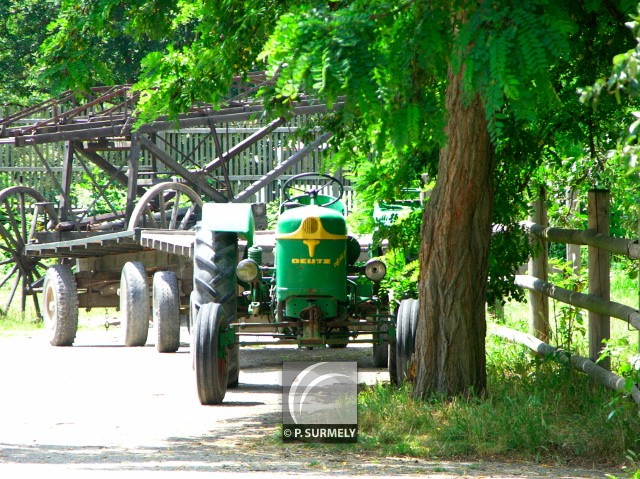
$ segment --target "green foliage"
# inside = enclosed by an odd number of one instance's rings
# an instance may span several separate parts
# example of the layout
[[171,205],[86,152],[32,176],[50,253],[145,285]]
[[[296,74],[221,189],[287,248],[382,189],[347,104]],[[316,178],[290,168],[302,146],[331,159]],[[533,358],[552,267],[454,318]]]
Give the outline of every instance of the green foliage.
[[[553,309],[554,331],[552,343],[557,346],[566,351],[577,353],[574,343],[576,342],[576,336],[578,336],[578,344],[581,344],[580,340],[584,340],[586,336],[586,329],[583,315],[583,311],[579,308],[572,306],[553,300]],[[586,270],[581,270],[579,274],[575,273],[572,262],[554,259],[550,259],[549,264],[553,272],[550,275],[549,281],[555,285],[568,290],[578,292],[582,292],[587,285]]]
[[[446,11],[423,3],[405,2],[391,8],[387,2],[377,1],[334,2],[327,5],[316,1],[300,6],[281,17],[262,54],[275,81],[275,86],[262,92],[265,98],[273,99],[274,108],[279,112],[303,92],[315,94],[330,105],[340,100],[343,104],[342,108],[326,120],[324,126],[334,132],[336,148],[333,165],[346,167],[352,174],[362,208],[371,210],[374,201],[390,201],[399,197],[403,188],[418,186],[419,175],[429,169],[435,171],[438,150],[443,141],[443,83],[438,83],[446,74],[446,53],[451,29],[445,26]],[[423,88],[427,81],[436,88]]]
[[138,79],[142,59],[150,52],[159,48],[165,43],[163,36],[171,22],[167,21],[175,12],[175,2],[167,0],[136,0],[125,2],[117,0],[100,0],[92,1],[60,0],[60,10],[58,16],[48,27],[48,35],[40,46],[40,56],[37,68],[37,78],[40,84],[46,85],[54,93],[70,90],[88,91],[93,86],[118,83],[132,83]]
[[386,293],[393,301],[398,302],[406,298],[418,298],[418,293],[419,275],[420,269],[418,260],[407,261],[401,249],[388,251],[384,256],[383,259],[387,267],[387,274],[380,285],[381,292]]
[[[285,13],[292,2],[269,0],[262,2],[224,0],[220,1],[203,0],[191,1],[178,2],[178,12],[171,29],[170,40],[165,50],[159,50],[147,56],[143,63],[143,73],[136,87],[143,93],[140,109],[140,123],[154,119],[160,114],[168,114],[174,117],[198,102],[204,101],[217,104],[227,95],[234,75],[246,75],[249,71],[262,69],[256,60],[278,18]],[[180,33],[186,24],[193,25],[193,37],[187,42],[180,41]]]
[[610,401],[611,412],[610,413],[610,418],[624,410],[628,401],[633,388],[640,384],[640,354],[629,353],[638,345],[631,345],[628,337],[620,337],[622,338],[611,339],[606,342],[598,361],[605,359],[609,359],[611,363],[611,369],[624,378],[624,387],[621,393]]
[[0,5],[0,104],[17,104],[23,106],[37,101],[43,91],[29,78],[29,74],[36,61],[37,49],[46,37],[48,24],[54,19],[59,7],[59,0],[4,0]]
[[569,39],[578,29],[572,18],[572,12],[562,8],[561,4],[552,5],[546,0],[523,2],[515,0],[481,2],[465,24],[460,27],[459,44],[454,47],[461,53],[454,61],[454,68],[461,68],[464,62],[466,90],[471,94],[480,93],[484,101],[489,121],[489,128],[495,141],[500,137],[505,119],[504,108],[506,103],[516,121],[531,122],[550,107],[558,107],[560,103],[553,85],[554,79],[550,68],[557,60],[569,53]]
[[524,292],[514,284],[514,276],[521,265],[525,264],[531,253],[531,249],[529,239],[522,229],[512,223],[511,225],[494,228],[489,261],[489,277],[486,300],[488,304],[504,303],[510,299],[522,301],[524,297]]
[[612,211],[612,233],[617,236],[632,237],[636,235],[639,198],[637,194],[638,176],[640,169],[638,159],[638,136],[640,128],[640,114],[637,110],[637,100],[640,96],[638,62],[640,51],[637,40],[640,35],[640,18],[637,2],[625,2],[634,4],[635,14],[630,16],[631,20],[625,24],[628,29],[628,35],[637,38],[633,49],[618,48],[617,52],[625,51],[614,56],[604,72],[598,70],[599,78],[589,86],[580,85],[580,99],[586,105],[592,108],[592,112],[602,115],[602,111],[615,111],[615,133],[609,136],[608,141],[603,143],[604,151],[590,167],[596,171],[594,184],[611,189],[614,200]]
[[404,257],[408,260],[414,259],[418,256],[420,241],[420,236],[424,212],[424,208],[418,208],[411,210],[406,210],[399,213],[391,224],[387,224],[380,222],[376,222],[373,238],[374,243],[378,244],[385,240],[388,240],[388,249],[401,251]]
[[98,180],[101,176],[102,171],[95,166],[92,171],[85,171],[73,188],[74,197],[72,201],[76,208],[86,211],[87,216],[91,216],[116,211],[124,211],[126,207],[126,195],[122,195],[122,189],[116,184],[109,184],[104,180],[102,185]]
[[[445,144],[447,75],[464,67],[465,93],[467,100],[479,93],[484,103],[495,148],[494,235],[490,263],[489,301],[521,296],[509,280],[529,249],[523,234],[514,224],[525,217],[530,199],[536,196],[540,185],[547,185],[551,205],[563,205],[567,187],[582,192],[605,183],[615,189],[614,233],[628,233],[633,227],[637,176],[621,174],[636,166],[636,121],[619,149],[623,154],[607,154],[630,113],[597,91],[627,92],[635,96],[638,48],[624,22],[635,5],[627,0],[602,2],[489,0],[481,2],[347,1],[293,1],[131,0],[61,0],[60,13],[42,50],[43,79],[58,89],[133,78],[142,94],[140,121],[150,120],[161,114],[177,115],[198,101],[221,102],[234,75],[266,68],[274,83],[260,92],[270,115],[287,114],[292,101],[302,98],[342,105],[318,125],[333,132],[334,161],[326,167],[342,167],[350,172],[358,192],[359,209],[370,215],[374,202],[397,199],[405,187],[419,187],[422,173],[436,179],[440,148]],[[614,77],[586,90],[583,99],[598,99],[597,110],[578,102],[576,90],[611,72],[611,57],[624,50],[629,52],[614,59]],[[567,209],[565,218],[576,215]]]

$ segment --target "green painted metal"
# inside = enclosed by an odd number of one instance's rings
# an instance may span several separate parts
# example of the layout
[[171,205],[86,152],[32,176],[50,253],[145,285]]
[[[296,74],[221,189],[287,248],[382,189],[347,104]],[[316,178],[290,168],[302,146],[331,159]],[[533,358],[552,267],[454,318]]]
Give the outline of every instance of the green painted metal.
[[236,341],[235,330],[231,327],[227,327],[219,331],[218,342],[218,358],[222,359],[228,356],[228,348],[232,347]]
[[[336,301],[344,303],[347,299],[347,230],[344,216],[334,209],[311,205],[297,207],[284,211],[280,217],[276,233],[276,297],[278,302],[286,302],[286,316],[299,318],[302,310],[311,304],[307,299],[333,298],[333,301],[317,301],[325,318],[335,317],[337,310]],[[290,304],[286,301],[291,298],[297,298]]]
[[285,316],[290,317],[300,317],[300,312],[313,305],[317,306],[321,309],[323,318],[332,318],[337,315],[338,307],[336,299],[331,297],[326,297],[306,296],[304,297],[289,297],[285,306]]
[[376,223],[388,226],[393,225],[399,217],[417,209],[419,209],[423,206],[420,197],[421,190],[417,189],[405,189],[404,192],[408,199],[385,203],[381,202],[374,205],[374,209],[373,218]]
[[247,240],[249,247],[254,243],[255,224],[252,210],[250,204],[240,203],[220,203],[210,202],[204,204],[202,210],[202,226],[212,231],[223,232],[234,232],[243,236]]

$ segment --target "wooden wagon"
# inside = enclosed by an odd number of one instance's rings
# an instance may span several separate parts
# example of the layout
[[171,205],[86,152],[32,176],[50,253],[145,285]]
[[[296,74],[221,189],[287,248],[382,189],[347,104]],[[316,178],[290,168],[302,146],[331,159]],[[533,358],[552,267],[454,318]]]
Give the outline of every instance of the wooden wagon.
[[[145,344],[147,331],[127,332],[127,325],[141,323],[130,319],[136,315],[150,316],[150,311],[187,315],[192,283],[193,227],[200,217],[203,202],[255,202],[256,195],[283,175],[304,171],[303,161],[324,151],[331,134],[301,124],[326,112],[325,105],[304,97],[292,108],[290,117],[266,120],[262,106],[251,97],[266,80],[260,72],[234,82],[228,99],[222,107],[200,104],[176,119],[164,118],[134,128],[137,96],[128,85],[96,88],[89,94],[79,95],[71,92],[0,119],[0,149],[18,148],[31,150],[45,174],[38,189],[25,184],[30,172],[14,166],[10,174],[14,184],[0,191],[0,266],[4,271],[0,286],[6,293],[3,312],[20,300],[18,307],[24,311],[30,298],[36,313],[48,323],[52,345],[69,345],[74,342],[79,308],[118,307],[126,345]],[[283,151],[282,136],[274,140],[274,132],[285,127],[289,131],[287,155],[266,160],[267,168],[241,185],[236,175],[230,175],[230,166],[249,151],[256,162],[264,159],[254,149],[261,143],[261,151]],[[196,130],[188,139],[197,142],[188,152],[167,141],[167,132]],[[253,204],[257,227],[266,228],[265,201]],[[174,332],[156,340],[160,350],[178,349]],[[46,147],[52,144],[63,145],[62,158],[51,158]],[[80,196],[88,191],[78,178],[89,184],[90,197],[79,207]],[[229,128],[243,131],[230,142]],[[271,244],[268,235],[262,235],[266,252]],[[306,129],[308,141],[295,134]]]

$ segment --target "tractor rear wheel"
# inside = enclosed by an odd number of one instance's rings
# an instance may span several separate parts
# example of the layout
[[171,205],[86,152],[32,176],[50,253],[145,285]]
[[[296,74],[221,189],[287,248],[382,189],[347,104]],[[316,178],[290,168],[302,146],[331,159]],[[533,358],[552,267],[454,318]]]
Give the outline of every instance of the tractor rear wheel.
[[149,299],[149,295],[146,272],[144,266],[141,262],[126,262],[122,270],[120,285],[120,317],[123,341],[126,346],[144,346],[147,340],[150,316]]
[[[224,317],[227,322],[224,326],[235,321],[237,316],[236,282],[236,272],[238,249],[238,239],[236,233],[220,232],[212,232],[198,223],[196,227],[196,233],[194,271],[194,286],[191,298],[191,315],[196,324],[192,324],[192,332],[198,328],[199,309],[205,304],[212,302],[219,304],[224,313]],[[239,354],[237,343],[229,351],[228,364],[229,368],[228,377],[228,387],[237,387],[239,377]]]
[[220,347],[220,336],[226,321],[223,308],[219,303],[206,303],[199,308],[194,335],[195,355],[194,353],[198,394],[201,404],[206,405],[220,404],[223,400],[227,389],[228,373],[228,354]]
[[45,326],[49,334],[50,344],[54,346],[71,346],[75,340],[78,324],[78,295],[76,282],[73,274],[69,266],[64,264],[60,264],[49,267],[44,278],[43,291],[44,302],[43,317]]
[[388,368],[389,374],[390,384],[395,385],[399,385],[397,373],[396,348],[396,343],[391,341],[388,345]]
[[418,299],[406,299],[401,301],[398,311],[397,319],[396,340],[396,359],[397,379],[400,383],[406,380],[411,380],[411,375],[409,369],[411,361],[411,357],[415,350],[415,343],[418,314]]
[[174,272],[168,271],[157,271],[153,277],[152,293],[153,313],[153,320],[156,339],[156,349],[162,353],[176,352],[179,348],[180,344],[180,319],[179,315],[180,305],[180,301],[177,276]]

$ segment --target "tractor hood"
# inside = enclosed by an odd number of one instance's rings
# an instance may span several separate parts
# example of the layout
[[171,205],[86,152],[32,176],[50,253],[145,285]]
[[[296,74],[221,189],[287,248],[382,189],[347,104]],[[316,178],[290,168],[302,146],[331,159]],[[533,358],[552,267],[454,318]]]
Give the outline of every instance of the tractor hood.
[[347,260],[346,254],[347,236],[345,217],[333,209],[313,205],[292,208],[283,212],[279,219],[276,234],[276,292],[278,301],[285,304],[284,313],[286,317],[300,318],[303,310],[311,305],[319,306],[324,318],[336,317],[338,304],[347,300],[346,266]]
[[293,208],[283,212],[279,219],[276,234],[277,239],[346,239],[347,230],[344,216],[333,209],[313,205]]

